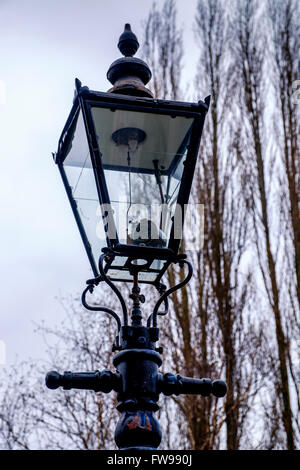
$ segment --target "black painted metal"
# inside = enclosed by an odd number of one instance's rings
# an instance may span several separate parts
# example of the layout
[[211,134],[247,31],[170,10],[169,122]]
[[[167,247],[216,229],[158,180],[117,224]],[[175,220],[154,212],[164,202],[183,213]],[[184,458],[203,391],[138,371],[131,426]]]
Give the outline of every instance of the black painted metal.
[[161,360],[160,356],[154,349],[156,340],[158,339],[158,330],[146,328],[141,327],[128,327],[122,331],[122,349],[115,357],[113,361],[114,365],[122,377],[122,387],[117,396],[119,402],[117,408],[122,413],[115,432],[115,439],[116,443],[120,449],[125,449],[140,446],[152,449],[156,449],[160,443],[161,437],[161,432],[159,424],[153,413],[159,409],[157,402],[159,395],[157,389],[158,368],[161,364]]
[[151,315],[148,319],[147,324],[147,326],[150,326],[152,319],[153,327],[157,327],[157,315],[164,315],[168,312],[167,311],[162,313],[158,311],[158,309],[162,302],[165,302],[165,306],[167,307],[167,302],[166,304],[167,298],[168,296],[175,291],[181,288],[188,283],[191,278],[193,273],[193,269],[191,263],[183,258],[187,255],[178,255],[177,260],[174,262],[178,262],[181,268],[186,264],[188,267],[188,273],[186,277],[183,281],[167,290],[167,291],[163,292],[161,296],[158,300]]
[[128,324],[128,314],[126,305],[124,299],[121,294],[119,290],[114,284],[106,275],[104,271],[103,262],[106,256],[107,257],[109,256],[107,255],[103,254],[100,256],[99,263],[99,268],[100,274],[102,278],[111,288],[117,296],[121,304],[123,315],[124,326]]
[[[212,394],[217,397],[223,397],[226,393],[226,384],[219,380],[213,382],[208,378],[200,379],[184,377],[168,373],[163,375],[158,371],[162,363],[160,354],[163,350],[156,346],[159,336],[159,328],[142,325],[142,315],[139,304],[145,300],[140,293],[136,274],[131,296],[133,303],[133,308],[131,316],[132,325],[124,325],[119,329],[119,333],[112,350],[119,350],[112,361],[116,369],[115,373],[105,370],[101,372],[79,373],[66,372],[62,375],[54,371],[49,372],[46,377],[46,386],[51,389],[62,387],[66,390],[73,388],[100,391],[107,393],[113,390],[117,393],[118,404],[117,408],[121,415],[115,431],[115,440],[119,449],[155,449],[159,446],[161,439],[161,428],[154,414],[159,408],[158,401],[160,393],[167,395],[194,394],[206,397]],[[165,286],[161,284],[156,287],[162,295],[156,305],[154,311],[159,315],[158,308],[161,303],[166,301],[168,295],[173,292],[174,287],[165,292]],[[181,265],[188,264],[190,270],[186,279],[190,279],[191,271],[191,266],[186,260],[180,259]],[[98,279],[88,281],[89,285],[84,292],[86,292],[94,282],[104,280]],[[99,307],[99,309],[105,312],[110,309]],[[167,311],[160,313],[165,315]]]
[[143,86],[148,83],[152,76],[151,71],[147,64],[140,59],[131,57],[138,51],[139,44],[134,33],[132,33],[130,24],[125,24],[125,29],[119,39],[118,46],[120,51],[125,57],[118,59],[112,63],[107,73],[107,79],[114,85],[108,92],[136,96],[143,96],[152,98],[153,96],[150,90]]
[[116,370],[116,374],[106,370],[101,372],[97,371],[92,373],[77,373],[65,372],[62,376],[54,371],[48,373],[46,377],[46,384],[48,388],[55,389],[61,386],[66,390],[73,388],[86,389],[108,393],[113,390],[117,392],[118,403],[117,408],[121,415],[115,431],[115,441],[120,449],[155,449],[159,446],[161,439],[161,431],[160,426],[154,414],[159,408],[158,401],[160,393],[169,396],[173,394],[196,394],[206,397],[212,394],[217,397],[223,397],[226,393],[226,386],[224,382],[220,381],[213,382],[209,379],[195,379],[169,373],[163,375],[157,371],[162,363],[161,357],[155,345],[159,337],[159,330],[153,327],[133,326],[121,326],[121,351],[117,353],[113,360]]
[[93,372],[75,373],[67,371],[62,375],[55,371],[52,371],[47,374],[45,379],[47,387],[51,389],[56,389],[62,386],[64,390],[69,390],[73,388],[80,389],[92,390],[96,392],[102,391],[100,392],[108,393],[113,390],[118,391],[121,386],[121,378],[119,374],[115,374],[106,369],[101,372],[97,371]]
[[175,395],[184,394],[193,394],[200,395],[206,397],[212,394],[217,397],[221,397],[225,396],[227,389],[226,384],[222,381],[218,380],[213,382],[209,379],[205,378],[203,379],[199,379],[184,377],[177,375],[176,376],[170,373],[167,373],[163,375],[159,374],[158,381],[158,390],[166,395],[170,395],[175,394]]
[[121,53],[126,57],[133,56],[137,51],[139,47],[139,44],[136,35],[131,31],[131,27],[129,23],[125,24],[124,31],[119,38],[118,47]]
[[89,286],[83,291],[81,299],[82,304],[87,310],[94,311],[102,311],[109,314],[116,320],[118,327],[118,333],[120,330],[121,326],[121,322],[119,316],[111,309],[107,307],[101,306],[92,306],[87,303],[86,298],[86,294],[89,292],[93,292],[93,286]]

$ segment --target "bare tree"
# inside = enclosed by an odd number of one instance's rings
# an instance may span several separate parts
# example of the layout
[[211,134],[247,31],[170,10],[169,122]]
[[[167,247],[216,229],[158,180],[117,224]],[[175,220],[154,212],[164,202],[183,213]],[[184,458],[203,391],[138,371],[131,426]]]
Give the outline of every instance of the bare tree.
[[293,83],[300,77],[300,60],[299,56],[300,38],[299,3],[293,0],[269,2],[269,14],[271,22],[272,42],[272,52],[274,71],[273,83],[277,102],[281,104],[275,118],[280,119],[279,124],[275,130],[280,148],[281,159],[284,166],[286,181],[283,188],[287,190],[285,201],[287,208],[290,229],[286,231],[291,243],[286,252],[291,254],[290,266],[294,273],[294,289],[300,306],[300,215],[299,206],[300,192],[299,179],[300,175],[299,142],[299,106],[293,102]]
[[286,262],[284,268],[284,286],[285,294],[283,307],[285,311],[287,336],[290,343],[288,354],[289,371],[296,395],[296,410],[294,414],[295,423],[299,434],[300,430],[299,414],[297,408],[300,410],[299,372],[299,361],[297,361],[297,349],[294,354],[290,351],[298,343],[300,332],[300,185],[300,156],[299,145],[300,123],[300,107],[293,101],[293,85],[300,76],[300,59],[299,55],[300,43],[300,13],[299,2],[292,0],[269,2],[268,7],[272,37],[271,48],[273,63],[273,85],[277,103],[279,103],[278,112],[274,112],[274,124],[277,147],[280,157],[280,196],[283,218],[284,257]]
[[0,414],[0,449],[12,450],[17,449],[29,450],[32,446],[35,427],[33,422],[32,415],[29,411],[28,405],[33,396],[32,387],[36,386],[35,380],[31,376],[31,364],[20,363],[17,367],[7,368],[3,370],[1,376],[0,395],[1,399]]
[[177,100],[180,96],[180,82],[182,67],[183,47],[182,30],[178,29],[176,18],[177,17],[176,4],[174,0],[165,0],[161,11],[158,10],[155,1],[151,10],[144,24],[143,52],[144,56],[152,71],[153,78],[150,85],[155,96],[161,99],[172,99]]
[[[212,94],[212,101],[205,129],[200,153],[201,157],[193,190],[193,199],[205,206],[205,241],[203,249],[190,253],[196,268],[194,279],[189,286],[172,295],[173,310],[166,329],[163,324],[168,361],[176,367],[176,372],[194,376],[209,376],[216,378],[225,373],[229,391],[226,399],[225,414],[221,403],[214,399],[200,399],[196,397],[176,397],[177,411],[185,419],[185,448],[202,449],[218,448],[221,444],[220,432],[225,421],[227,429],[227,447],[231,449],[238,448],[241,436],[245,427],[251,401],[262,385],[258,379],[258,371],[250,367],[262,356],[258,347],[262,341],[260,326],[251,321],[250,309],[253,299],[251,272],[241,272],[242,259],[247,247],[247,233],[248,229],[246,205],[241,197],[241,153],[237,143],[237,132],[230,124],[233,114],[229,104],[232,97],[232,70],[228,63],[228,24],[222,2],[207,1],[197,3],[196,28],[201,57],[197,82],[197,95],[201,94],[198,86]],[[162,21],[172,23],[167,30],[172,32],[173,37],[168,41],[182,48],[176,27],[176,11],[174,2],[167,1],[161,13],[154,6],[148,18],[145,36],[147,61],[151,64],[153,72],[153,88],[156,97],[178,99],[180,87],[180,75],[170,76],[177,66],[173,52],[164,46],[165,37],[160,32]],[[184,278],[183,272],[170,268],[168,272],[169,285],[173,285]],[[167,6],[172,6],[173,15],[163,16]],[[200,230],[198,219],[192,230]],[[164,58],[158,67],[158,59],[163,52]],[[184,252],[184,241],[180,249]]]
[[118,416],[115,406],[115,396],[81,390],[48,390],[45,385],[45,373],[52,369],[60,371],[71,370],[91,371],[111,367],[111,346],[115,332],[115,325],[99,313],[92,314],[83,310],[78,301],[64,300],[63,304],[66,310],[66,317],[64,322],[56,328],[50,329],[43,325],[37,328],[49,346],[48,354],[49,360],[34,364],[29,362],[21,367],[12,368],[1,382],[0,444],[3,449],[115,449],[113,436]]
[[[205,206],[205,243],[198,262],[199,267],[206,266],[209,294],[206,305],[218,326],[222,348],[219,355],[225,358],[225,373],[228,390],[225,406],[226,426],[226,449],[237,449],[242,445],[241,437],[245,445],[248,424],[247,417],[255,397],[267,373],[264,368],[257,369],[254,365],[262,362],[263,344],[262,324],[253,318],[252,311],[255,300],[255,292],[252,277],[253,268],[244,262],[248,252],[249,220],[247,214],[247,201],[242,199],[243,177],[243,161],[239,138],[241,132],[235,94],[236,85],[234,69],[230,51],[234,25],[229,20],[225,3],[219,0],[198,1],[196,20],[196,34],[199,42],[200,58],[197,86],[210,92],[212,97],[205,135],[203,141],[196,190],[201,196]],[[198,277],[199,286],[203,285],[202,276]],[[207,296],[202,294],[202,302]]]
[[[267,142],[263,139],[266,135],[264,121],[266,114],[266,90],[265,53],[266,37],[261,26],[258,32],[258,24],[263,25],[263,16],[256,17],[261,13],[258,3],[253,0],[246,1],[237,3],[237,16],[235,20],[237,27],[235,46],[236,68],[239,72],[242,93],[241,102],[245,140],[244,144],[248,155],[248,173],[247,177],[251,200],[250,206],[255,234],[255,242],[259,265],[270,307],[274,316],[276,340],[278,351],[279,373],[280,378],[277,391],[282,405],[281,416],[286,435],[287,449],[294,449],[295,445],[289,385],[288,362],[289,347],[287,334],[284,330],[283,308],[280,301],[281,287],[279,280],[279,272],[280,234],[275,223],[279,221],[278,217],[272,217],[272,189],[277,183],[273,179],[274,158],[268,156]],[[249,192],[246,197],[249,201]],[[272,234],[277,233],[277,237]]]

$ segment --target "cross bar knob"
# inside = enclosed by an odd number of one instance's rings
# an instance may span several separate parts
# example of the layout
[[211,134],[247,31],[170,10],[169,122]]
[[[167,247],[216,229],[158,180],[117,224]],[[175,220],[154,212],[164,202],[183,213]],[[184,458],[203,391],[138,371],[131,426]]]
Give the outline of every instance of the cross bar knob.
[[69,390],[73,388],[79,389],[92,390],[99,392],[109,393],[113,390],[118,391],[119,389],[121,379],[119,375],[108,370],[98,371],[92,372],[74,372],[66,371],[62,375],[55,371],[48,372],[45,379],[46,386],[51,389],[56,389],[62,386],[64,390]]
[[177,395],[182,394],[197,394],[203,396],[208,396],[211,394],[217,397],[221,397],[225,396],[227,389],[225,382],[218,380],[213,382],[207,378],[200,379],[184,377],[177,375],[176,376],[170,373],[163,374],[159,374],[158,379],[158,384],[159,392],[169,396],[173,394]]

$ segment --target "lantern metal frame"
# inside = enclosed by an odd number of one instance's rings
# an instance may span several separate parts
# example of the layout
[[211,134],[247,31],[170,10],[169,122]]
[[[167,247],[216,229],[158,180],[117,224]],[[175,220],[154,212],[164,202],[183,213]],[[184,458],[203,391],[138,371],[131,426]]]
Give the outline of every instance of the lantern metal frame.
[[[93,170],[100,205],[105,205],[106,210],[111,211],[107,216],[116,236],[113,240],[106,232],[107,248],[102,248],[103,253],[109,251],[110,256],[106,258],[106,263],[104,267],[104,273],[108,272],[116,256],[125,256],[129,258],[123,266],[113,265],[113,269],[135,272],[137,268],[132,265],[132,260],[137,259],[147,260],[146,264],[138,267],[138,272],[157,272],[156,280],[152,281],[139,279],[139,282],[149,284],[158,285],[161,278],[168,268],[170,264],[176,260],[181,240],[174,238],[174,218],[173,218],[168,246],[164,248],[132,245],[128,245],[119,243],[118,234],[111,209],[109,193],[107,186],[91,110],[92,106],[114,110],[121,110],[172,116],[173,117],[180,116],[194,119],[190,133],[190,139],[184,164],[184,168],[180,184],[176,207],[184,208],[188,202],[203,128],[206,114],[209,108],[209,97],[197,103],[190,103],[156,99],[92,91],[86,86],[82,86],[80,81],[76,78],[75,82],[76,88],[73,106],[60,138],[57,152],[54,156],[60,172],[88,258],[95,278],[99,277],[99,267],[96,263],[88,238],[79,215],[76,202],[73,197],[63,165],[64,160],[67,154],[78,116],[81,110],[83,118]],[[150,265],[154,259],[166,261],[161,269],[151,269]],[[132,282],[132,280],[127,280],[114,278],[113,281]],[[184,221],[184,210],[182,210],[182,228]]]

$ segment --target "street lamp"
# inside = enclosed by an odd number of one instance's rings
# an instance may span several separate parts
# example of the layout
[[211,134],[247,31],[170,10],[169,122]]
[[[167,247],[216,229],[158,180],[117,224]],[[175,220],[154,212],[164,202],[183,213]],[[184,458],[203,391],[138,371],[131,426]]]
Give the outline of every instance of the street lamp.
[[[133,32],[127,23],[117,45],[124,56],[113,63],[106,74],[113,86],[107,93],[91,91],[77,80],[73,106],[59,141],[58,150],[54,155],[95,277],[87,281],[87,286],[82,295],[82,303],[88,310],[105,311],[117,321],[117,334],[112,351],[119,351],[114,358],[115,373],[108,371],[85,373],[64,372],[63,376],[53,371],[47,374],[46,383],[49,388],[79,388],[105,392],[116,391],[121,415],[115,434],[116,443],[120,449],[157,449],[161,439],[160,427],[153,413],[159,409],[157,402],[160,392],[166,395],[186,393],[224,397],[227,385],[221,381],[212,382],[208,379],[195,379],[159,373],[162,349],[156,346],[159,336],[156,316],[168,314],[168,295],[187,284],[192,275],[192,266],[179,251],[186,208],[188,203],[205,117],[209,107],[209,97],[197,103],[178,102],[154,99],[150,90],[145,87],[151,77],[151,71],[145,62],[133,56],[140,46]],[[111,308],[88,305],[85,295],[101,282],[106,282],[118,297],[122,308],[122,320]],[[154,284],[160,295],[152,313],[144,326],[140,304],[146,300],[140,293],[139,283]],[[172,262],[188,267],[187,276],[181,283],[168,289],[160,280]],[[125,301],[114,281],[133,282],[131,297],[133,303],[130,325]],[[163,303],[164,311],[158,311]]]

